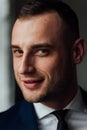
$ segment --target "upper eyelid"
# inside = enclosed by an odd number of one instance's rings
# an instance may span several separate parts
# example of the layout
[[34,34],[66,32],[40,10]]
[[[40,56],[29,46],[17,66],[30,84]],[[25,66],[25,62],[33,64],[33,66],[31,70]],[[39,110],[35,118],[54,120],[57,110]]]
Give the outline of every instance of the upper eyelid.
[[19,49],[15,49],[13,50],[14,52],[19,51],[23,53],[23,51]]
[[21,52],[19,53],[23,53],[23,51],[19,48],[17,48],[13,47],[12,50],[13,53],[15,53],[19,51]]
[[46,51],[50,51],[50,49],[45,47],[43,47],[41,48],[35,49],[31,52],[34,53],[40,51],[44,51],[42,50]]

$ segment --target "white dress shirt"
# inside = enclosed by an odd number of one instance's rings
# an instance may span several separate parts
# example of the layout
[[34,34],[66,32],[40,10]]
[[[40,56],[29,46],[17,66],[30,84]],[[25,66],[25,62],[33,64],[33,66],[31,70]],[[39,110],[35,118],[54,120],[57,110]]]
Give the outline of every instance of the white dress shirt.
[[[78,90],[78,92],[76,96],[74,98],[64,109],[71,109],[68,113],[66,117],[66,121],[70,130],[87,130],[87,110],[85,104],[83,103],[80,90]],[[35,106],[36,113],[38,117],[38,121],[39,127],[40,130],[57,130],[58,119],[53,115],[51,114],[49,114],[55,110],[53,109],[48,107],[40,103],[34,103],[34,108]]]

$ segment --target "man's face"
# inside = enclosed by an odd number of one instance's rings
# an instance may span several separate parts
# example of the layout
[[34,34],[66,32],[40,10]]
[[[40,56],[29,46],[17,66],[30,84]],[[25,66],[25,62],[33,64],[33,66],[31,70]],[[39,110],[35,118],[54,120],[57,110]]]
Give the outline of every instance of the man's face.
[[63,27],[61,19],[56,12],[51,13],[53,12],[41,15],[35,16],[30,17],[26,19],[18,19],[15,24],[13,29],[12,36],[12,47],[13,59],[14,71],[16,79],[23,94],[26,100],[32,102],[38,102],[43,101],[43,102],[52,100],[61,95],[67,89],[66,87],[68,86],[69,78],[71,74],[69,75],[71,67],[70,68],[71,62],[69,65],[70,60],[69,59],[67,50],[65,46],[66,46],[64,42],[63,35],[62,30],[63,32]]

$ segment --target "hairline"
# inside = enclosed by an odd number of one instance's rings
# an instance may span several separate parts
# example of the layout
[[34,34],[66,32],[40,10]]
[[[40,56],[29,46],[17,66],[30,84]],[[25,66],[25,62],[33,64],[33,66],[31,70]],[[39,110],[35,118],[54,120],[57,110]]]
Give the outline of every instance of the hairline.
[[18,17],[16,20],[19,20],[17,19],[22,20],[29,20],[27,19],[31,18],[44,15],[44,14],[55,13],[56,13],[61,20],[60,23],[61,21],[62,26],[62,30],[63,32],[66,31],[70,32],[69,26],[68,25],[61,16],[58,12],[59,11],[53,10],[44,10],[46,11],[34,14],[27,14],[23,16],[23,15]]

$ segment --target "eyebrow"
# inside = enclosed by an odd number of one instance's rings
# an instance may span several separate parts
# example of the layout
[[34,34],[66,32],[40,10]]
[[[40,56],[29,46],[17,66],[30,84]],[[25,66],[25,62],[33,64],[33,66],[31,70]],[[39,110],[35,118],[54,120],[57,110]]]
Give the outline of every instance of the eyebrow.
[[10,47],[12,48],[10,49],[15,48],[21,48],[17,45],[11,45]]
[[51,44],[45,43],[41,44],[43,43],[40,44],[32,45],[32,49],[34,49],[37,48],[35,49],[42,48],[53,48],[53,45]]
[[[40,43],[32,45],[31,46],[30,48],[33,49],[46,48],[53,48],[55,47],[51,44],[47,43]],[[15,49],[13,48],[17,49],[15,48],[22,48],[20,46],[16,45],[11,45],[11,48]]]

